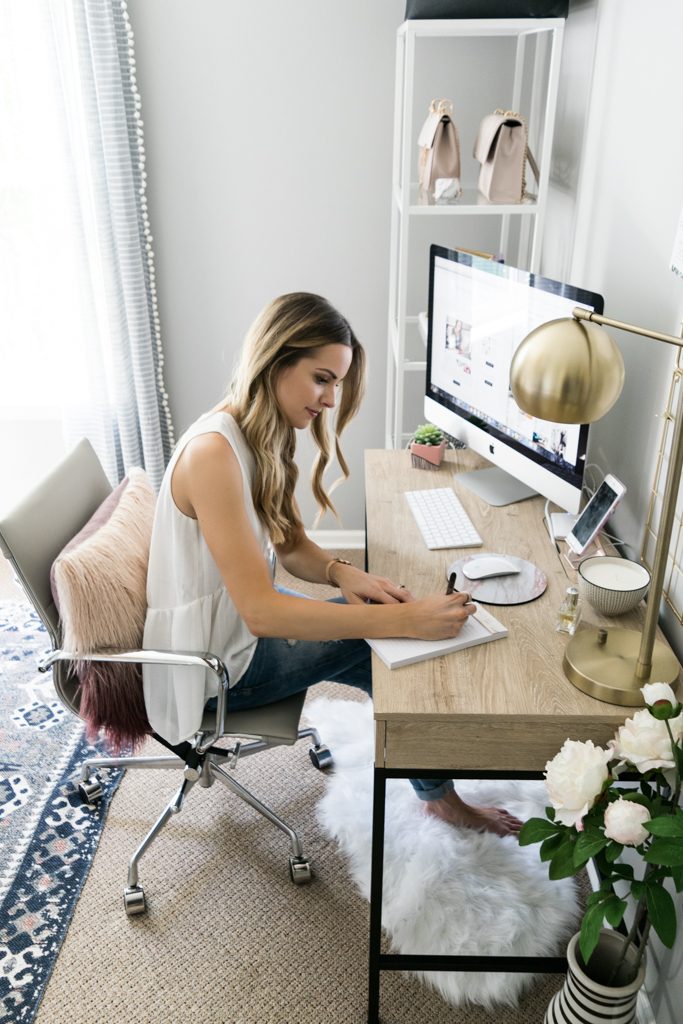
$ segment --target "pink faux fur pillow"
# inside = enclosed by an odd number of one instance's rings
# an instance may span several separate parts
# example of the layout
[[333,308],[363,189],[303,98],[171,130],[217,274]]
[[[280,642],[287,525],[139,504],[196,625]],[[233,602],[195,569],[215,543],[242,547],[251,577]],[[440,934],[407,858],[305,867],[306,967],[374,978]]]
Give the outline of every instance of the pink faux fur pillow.
[[[53,596],[60,615],[63,649],[76,654],[92,653],[103,648],[141,649],[146,612],[146,578],[155,502],[155,494],[143,470],[134,468],[126,479],[109,495],[76,537],[64,548],[52,566],[51,581]],[[76,660],[75,667],[80,683],[80,715],[86,720],[88,740],[93,741],[101,729],[114,751],[131,744],[135,746],[151,731],[145,711],[141,668],[135,664],[94,663]]]

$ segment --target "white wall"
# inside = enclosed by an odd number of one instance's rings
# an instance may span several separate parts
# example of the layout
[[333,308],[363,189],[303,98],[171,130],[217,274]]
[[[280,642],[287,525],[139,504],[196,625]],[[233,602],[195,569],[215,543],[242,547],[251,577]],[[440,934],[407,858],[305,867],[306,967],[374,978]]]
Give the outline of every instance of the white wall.
[[[320,291],[348,316],[369,353],[369,394],[343,445],[353,476],[333,495],[347,529],[364,527],[363,448],[383,446],[387,318],[391,158],[393,129],[395,36],[405,9],[405,0],[353,1],[299,0],[286,6],[275,0],[257,0],[240,6],[219,0],[130,0],[129,10],[136,38],[138,82],[143,102],[150,213],[155,239],[158,290],[166,361],[166,381],[178,433],[221,396],[245,330],[260,308],[278,293],[297,289]],[[475,181],[477,168],[470,152],[481,116],[509,99],[514,43],[473,40],[454,51],[451,43],[433,43],[415,91],[414,139],[433,96],[451,96],[462,139],[463,177]],[[312,447],[306,435],[298,442],[302,480],[297,492],[307,526],[316,512],[307,484]],[[422,272],[413,289],[414,312],[426,308],[429,242],[453,243],[452,230],[444,237],[420,237]],[[414,379],[413,395],[405,416],[406,430],[423,419],[423,392]],[[476,234],[460,236],[460,244],[489,249],[494,243],[480,219]],[[321,525],[331,529],[337,525],[329,515]]]
[[40,419],[32,412],[30,416],[4,415],[0,412],[0,448],[2,469],[0,473],[0,514],[7,512],[44,478],[67,452],[61,421],[56,415],[48,414]]
[[[129,11],[136,38],[138,80],[145,124],[150,215],[155,239],[158,290],[166,359],[166,377],[177,433],[220,398],[230,378],[233,358],[251,321],[266,302],[288,290],[307,290],[324,294],[345,314],[368,350],[372,396],[348,431],[343,445],[354,480],[333,495],[346,528],[363,528],[362,449],[383,446],[386,327],[395,34],[404,14],[404,0],[346,0],[300,0],[286,5],[276,0],[254,0],[241,4],[212,0],[129,0]],[[315,508],[307,484],[311,448],[301,445],[302,486],[298,493],[307,526],[312,522]],[[322,526],[335,529],[335,520],[328,516]]]

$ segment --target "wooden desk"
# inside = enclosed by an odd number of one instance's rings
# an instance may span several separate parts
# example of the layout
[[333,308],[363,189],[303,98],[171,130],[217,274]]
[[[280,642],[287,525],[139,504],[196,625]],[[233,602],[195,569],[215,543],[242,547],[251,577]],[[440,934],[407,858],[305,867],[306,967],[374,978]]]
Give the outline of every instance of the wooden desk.
[[[373,654],[373,690],[375,729],[375,766],[370,933],[369,1024],[379,1021],[380,971],[395,969],[490,969],[545,972],[565,971],[565,958],[465,957],[380,955],[385,779],[396,776],[538,778],[566,739],[591,740],[603,747],[634,709],[601,702],[577,690],[563,675],[562,659],[567,637],[555,631],[556,614],[567,586],[575,582],[575,572],[557,556],[543,522],[544,501],[539,497],[501,508],[492,508],[458,483],[458,471],[488,465],[469,451],[451,451],[438,472],[413,469],[408,451],[367,451],[366,456],[367,549],[369,569],[407,585],[416,597],[445,589],[447,564],[469,553],[465,550],[427,550],[403,495],[404,490],[453,486],[485,543],[479,550],[519,556],[538,565],[548,576],[548,588],[542,597],[526,605],[490,607],[509,630],[508,638],[400,669],[390,670]],[[584,605],[583,623],[611,623]],[[639,628],[640,614],[620,617],[619,626]]]

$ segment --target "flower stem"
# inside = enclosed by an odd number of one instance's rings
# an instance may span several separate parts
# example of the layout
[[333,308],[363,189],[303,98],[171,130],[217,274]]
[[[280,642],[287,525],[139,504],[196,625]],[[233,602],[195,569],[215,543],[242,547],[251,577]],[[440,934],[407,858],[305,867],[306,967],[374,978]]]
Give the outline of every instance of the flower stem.
[[[631,928],[624,940],[620,954],[613,968],[608,984],[613,985],[624,963],[629,948],[634,944],[636,951],[636,958],[632,965],[634,972],[634,977],[637,975],[643,956],[650,928],[650,922],[647,916],[646,899],[644,895],[637,903]],[[645,872],[644,879],[656,868],[649,864]]]
[[639,944],[637,948],[637,953],[634,965],[635,971],[637,976],[644,953],[648,938],[651,925],[649,918],[646,918]]
[[677,745],[672,733],[669,720],[665,718],[665,723],[669,737],[671,742],[675,776],[675,788],[673,797],[671,803],[671,813],[674,814],[679,803],[681,788],[681,777],[678,768],[678,761],[676,755],[676,747]]

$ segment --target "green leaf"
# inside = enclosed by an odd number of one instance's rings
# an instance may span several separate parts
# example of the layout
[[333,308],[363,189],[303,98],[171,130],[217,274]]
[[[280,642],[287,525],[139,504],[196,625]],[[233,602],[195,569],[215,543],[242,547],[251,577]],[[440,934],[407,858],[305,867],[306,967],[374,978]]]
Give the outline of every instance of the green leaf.
[[611,864],[619,857],[623,850],[623,845],[611,840],[604,851],[607,862]]
[[603,893],[605,899],[609,897],[613,894],[614,890],[614,879],[611,875],[602,879],[601,885],[599,891]]
[[646,897],[648,912],[652,926],[663,944],[669,948],[673,946],[676,934],[676,912],[674,902],[668,891],[660,885],[647,886]]
[[601,907],[593,907],[586,912],[583,919],[580,931],[579,946],[585,963],[587,964],[598,943],[604,915]]
[[610,925],[615,928],[619,926],[622,920],[628,905],[626,901],[620,899],[614,894],[606,900],[603,906],[604,915]]
[[612,897],[613,893],[613,888],[610,880],[603,880],[601,887],[590,895],[587,901],[587,905],[604,904],[606,900]]
[[523,825],[518,838],[520,846],[530,845],[541,841],[553,835],[557,835],[560,830],[557,825],[542,818],[531,818]]
[[683,866],[671,868],[671,876],[675,886],[677,894],[683,891]]
[[628,791],[622,791],[620,794],[620,798],[629,802],[633,802],[645,807],[650,808],[652,804],[654,797],[649,798],[635,790]]
[[645,779],[641,777],[640,786],[641,792],[651,801],[655,796],[655,791]]
[[631,887],[631,893],[636,900],[640,900],[644,896],[646,889],[644,882],[636,880],[632,882]]
[[634,869],[632,865],[625,863],[614,863],[612,869],[612,873],[616,878],[629,881],[634,879]]
[[552,857],[549,867],[549,879],[556,880],[572,876],[576,871],[573,860],[574,843],[570,842],[565,842]]
[[605,837],[603,833],[596,829],[591,829],[580,834],[575,848],[574,857],[574,863],[577,868],[582,866],[589,860],[596,856],[598,852],[607,846],[609,840]]
[[683,866],[683,843],[673,838],[663,838],[655,837],[650,848],[644,853],[644,860],[648,863],[663,865],[669,867],[679,867]]
[[598,853],[594,859],[595,867],[600,878],[602,878],[610,876],[612,869],[612,865],[607,860],[605,854],[606,848]]
[[683,838],[683,812],[678,811],[676,814],[654,818],[644,824],[645,828],[655,836]]
[[550,861],[562,844],[568,841],[566,837],[559,833],[548,837],[542,843],[539,852],[540,858],[542,862]]

